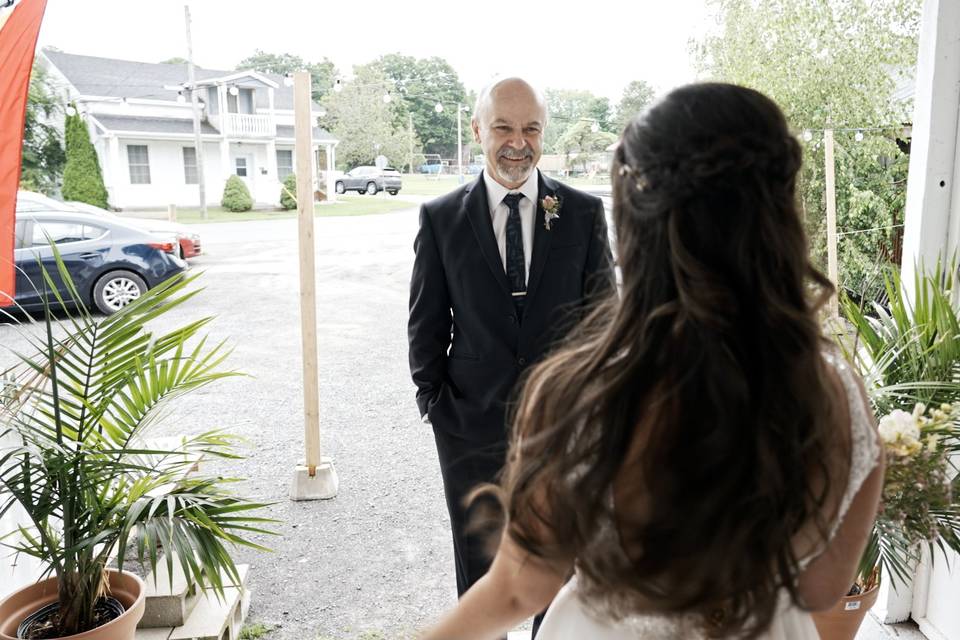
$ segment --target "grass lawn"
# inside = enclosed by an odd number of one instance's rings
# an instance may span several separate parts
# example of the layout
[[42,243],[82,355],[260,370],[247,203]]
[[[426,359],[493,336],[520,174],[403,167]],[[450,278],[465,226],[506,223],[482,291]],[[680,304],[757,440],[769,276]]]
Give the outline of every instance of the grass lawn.
[[[387,196],[379,197],[344,195],[338,197],[338,203],[316,203],[315,208],[315,216],[350,216],[380,214],[418,206],[415,204],[401,199],[402,196],[394,197]],[[236,213],[228,211],[218,206],[208,208],[208,220],[202,220],[199,208],[182,208],[177,210],[177,222],[188,224],[208,222],[226,222],[269,219],[294,218],[297,214],[296,210],[256,210]],[[155,212],[151,217],[166,218],[165,212]]]

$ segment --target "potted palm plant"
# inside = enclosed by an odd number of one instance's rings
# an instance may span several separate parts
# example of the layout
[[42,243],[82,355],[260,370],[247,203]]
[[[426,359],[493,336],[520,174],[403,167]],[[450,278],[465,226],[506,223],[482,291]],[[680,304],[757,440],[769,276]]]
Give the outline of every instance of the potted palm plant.
[[876,601],[881,578],[887,575],[893,588],[908,581],[925,544],[934,558],[936,549],[960,551],[960,476],[950,457],[960,452],[960,311],[952,299],[955,268],[938,265],[930,275],[917,270],[912,301],[906,298],[898,274],[894,273],[885,278],[886,306],[873,302],[867,310],[846,297],[842,302],[845,316],[852,326],[852,336],[839,341],[849,361],[856,366],[864,379],[875,415],[880,416],[879,429],[887,464],[880,509],[849,594],[831,610],[813,616],[823,640],[853,639],[866,613]]
[[225,488],[228,479],[187,472],[199,456],[233,457],[235,439],[217,430],[182,439],[182,445],[168,449],[151,448],[143,437],[176,397],[236,373],[219,368],[228,354],[223,342],[209,347],[205,338],[188,346],[210,319],[191,321],[158,335],[147,324],[180,306],[197,292],[186,290],[194,278],[173,279],[157,286],[112,316],[95,318],[85,309],[54,246],[60,278],[69,294],[60,295],[49,272],[43,271],[46,304],[41,336],[27,336],[35,353],[18,355],[19,364],[6,371],[0,403],[0,434],[8,445],[0,449],[0,517],[19,504],[29,522],[0,541],[11,551],[38,558],[46,571],[42,580],[10,595],[0,605],[0,638],[132,638],[144,608],[143,581],[123,568],[123,557],[135,547],[138,560],[155,570],[161,556],[168,565],[178,562],[186,575],[221,595],[226,584],[240,580],[227,548],[230,544],[260,548],[245,536],[262,530],[266,520],[250,513],[261,505],[230,494]]

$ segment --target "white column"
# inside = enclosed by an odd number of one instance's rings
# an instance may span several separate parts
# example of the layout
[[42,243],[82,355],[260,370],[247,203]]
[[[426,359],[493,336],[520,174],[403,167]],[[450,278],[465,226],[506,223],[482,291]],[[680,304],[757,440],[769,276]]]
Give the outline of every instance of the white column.
[[276,136],[275,100],[275,89],[272,87],[268,87],[268,101],[269,109],[270,127],[271,135]]
[[955,0],[925,0],[922,17],[906,205],[903,256],[901,272],[905,286],[911,291],[917,262],[932,267],[940,256],[951,257],[960,241],[960,186],[958,182],[958,120],[960,116],[960,3]]
[[336,143],[327,143],[326,147],[327,153],[327,161],[326,176],[327,188],[326,190],[328,202],[336,202],[337,198],[337,194],[335,188],[335,179],[334,175],[335,169],[335,153]]

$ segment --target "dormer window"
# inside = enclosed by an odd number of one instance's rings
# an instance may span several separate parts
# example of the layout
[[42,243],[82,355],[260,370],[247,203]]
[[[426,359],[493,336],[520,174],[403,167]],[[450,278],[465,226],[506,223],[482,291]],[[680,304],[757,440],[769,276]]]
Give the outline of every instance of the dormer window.
[[237,95],[233,95],[228,89],[227,96],[227,109],[228,113],[252,114],[254,113],[253,89],[247,88],[238,88]]

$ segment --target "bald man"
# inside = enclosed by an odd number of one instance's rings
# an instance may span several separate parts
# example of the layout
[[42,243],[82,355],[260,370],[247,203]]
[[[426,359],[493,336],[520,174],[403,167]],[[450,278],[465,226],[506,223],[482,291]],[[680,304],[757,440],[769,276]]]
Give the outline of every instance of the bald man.
[[432,423],[452,528],[458,593],[462,594],[490,568],[483,537],[468,533],[464,498],[477,484],[494,482],[506,459],[508,403],[516,398],[517,383],[526,369],[540,360],[577,320],[589,303],[616,290],[602,200],[545,177],[538,169],[547,117],[544,96],[521,78],[503,78],[481,91],[471,121],[474,137],[484,150],[485,168],[476,180],[422,206],[412,274],[408,331],[410,366],[422,420]]

